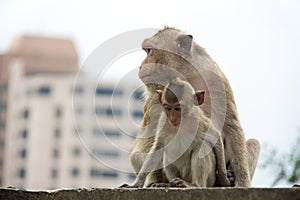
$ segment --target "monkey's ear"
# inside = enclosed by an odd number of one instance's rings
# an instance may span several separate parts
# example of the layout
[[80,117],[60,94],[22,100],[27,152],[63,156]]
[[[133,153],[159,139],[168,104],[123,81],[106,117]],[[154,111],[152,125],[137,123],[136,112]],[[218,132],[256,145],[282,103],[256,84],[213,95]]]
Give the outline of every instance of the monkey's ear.
[[205,95],[205,91],[196,91],[194,95],[194,104],[197,105],[202,105],[204,103]]
[[156,92],[158,95],[159,102],[162,104],[162,90],[156,90]]
[[184,55],[188,53],[190,51],[193,39],[193,36],[188,34],[184,34],[180,35],[177,39],[177,45],[178,53],[182,55]]

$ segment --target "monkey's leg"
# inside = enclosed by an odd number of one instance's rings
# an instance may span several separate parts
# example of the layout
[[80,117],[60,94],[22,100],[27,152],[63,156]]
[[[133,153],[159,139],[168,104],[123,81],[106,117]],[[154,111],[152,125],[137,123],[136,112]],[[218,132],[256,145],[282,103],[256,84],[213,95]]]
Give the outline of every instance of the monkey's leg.
[[222,186],[224,187],[231,186],[230,180],[229,180],[228,176],[228,172],[226,168],[226,164],[224,154],[224,148],[222,140],[220,135],[217,131],[214,137],[219,139],[217,141],[213,148],[216,160],[216,169],[217,173],[216,175],[217,179],[217,183],[216,185]]
[[[158,173],[158,170],[155,171],[149,174],[147,178],[147,186],[150,187],[175,187],[170,185],[172,184],[168,181],[174,178],[179,176],[179,173],[174,165],[173,167],[171,163],[170,165],[169,165],[163,169],[161,169]],[[159,179],[163,181],[157,181],[158,177],[161,176],[162,173],[164,175]],[[154,177],[154,181],[153,179]]]
[[[146,156],[147,154],[139,152],[138,152],[134,149],[130,156],[131,164],[133,168],[136,173],[137,176],[138,174],[138,173],[141,169],[146,158]],[[122,188],[126,188],[130,187],[130,185],[126,183],[125,183],[118,187]]]
[[247,153],[248,163],[250,175],[251,180],[252,180],[257,164],[259,158],[260,150],[260,144],[258,140],[254,139],[250,139],[246,141],[247,149]]
[[229,153],[231,158],[231,168],[234,174],[235,178],[236,186],[241,187],[250,187],[251,185],[250,175],[249,170],[247,152],[247,147],[246,142],[242,134],[238,133],[231,133],[230,135],[228,134],[225,139],[225,148],[227,148],[226,153]]
[[216,166],[217,166],[215,153],[214,152],[211,148],[211,147],[208,143],[204,141],[198,148],[193,151],[191,159],[191,170],[192,182],[194,186],[201,187],[209,187],[214,186],[214,185],[216,181]]
[[[142,138],[136,138],[136,140],[131,154],[130,157],[131,164],[135,172],[138,173],[141,169],[150,150],[154,142],[154,136],[143,138],[140,136],[138,136]],[[148,130],[143,128],[140,131],[139,135],[143,135],[145,134],[144,132]]]
[[133,168],[136,173],[138,173],[142,167],[146,157],[146,154],[144,153],[137,152],[133,152],[130,156],[131,163]]
[[177,169],[174,165],[170,164],[165,168],[165,172],[167,177],[170,183],[166,184],[166,187],[177,187],[182,188],[189,187],[193,187],[194,185],[180,178],[180,174],[179,170],[181,169]]
[[[158,169],[149,173],[147,177],[145,182],[145,186],[150,186],[155,183],[160,183],[167,182],[166,176],[165,175],[162,169]],[[132,153],[130,157],[132,165],[132,166],[137,175],[138,174],[142,167],[144,163],[146,158],[146,154],[144,153]],[[128,184],[124,184],[120,187],[124,187]]]
[[145,186],[148,187],[167,187],[162,185],[160,186],[156,185],[160,183],[164,184],[168,182],[168,181],[163,170],[164,169],[159,169],[149,173],[145,182]]

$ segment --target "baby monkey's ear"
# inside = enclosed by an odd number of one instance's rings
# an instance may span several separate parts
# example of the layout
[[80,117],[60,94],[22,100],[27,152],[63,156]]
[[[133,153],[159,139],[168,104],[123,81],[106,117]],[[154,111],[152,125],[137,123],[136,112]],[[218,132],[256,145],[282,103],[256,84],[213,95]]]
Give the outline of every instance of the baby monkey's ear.
[[156,92],[158,95],[158,99],[161,104],[162,104],[162,90],[156,90]]
[[194,95],[194,104],[197,105],[202,105],[204,103],[205,95],[205,91],[196,91]]

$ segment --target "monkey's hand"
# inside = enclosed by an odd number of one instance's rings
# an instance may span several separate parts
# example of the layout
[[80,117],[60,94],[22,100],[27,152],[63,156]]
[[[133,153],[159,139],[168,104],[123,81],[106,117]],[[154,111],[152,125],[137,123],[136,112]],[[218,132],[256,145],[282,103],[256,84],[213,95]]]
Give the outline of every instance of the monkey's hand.
[[234,172],[230,170],[227,170],[227,176],[230,182],[230,186],[233,187],[235,186],[235,179]]
[[125,183],[120,186],[117,188],[125,188],[129,186],[130,185]]
[[169,187],[172,185],[169,183],[153,183],[151,184],[150,184],[146,187],[151,187],[160,188],[165,187]]
[[224,178],[223,176],[219,176],[219,178],[217,175],[217,179],[216,182],[214,186],[217,187],[231,187],[235,186],[235,177],[233,171],[229,170],[227,170],[227,177]]
[[136,181],[131,185],[127,184],[123,184],[120,186],[118,187],[121,188],[142,188],[144,184],[143,183],[143,182],[138,180]]
[[170,181],[172,182],[166,183],[153,183],[147,186],[148,187],[162,188],[163,187],[178,187],[182,188],[184,187],[188,187],[188,184],[186,182],[179,178],[175,178]]
[[179,178],[175,178],[171,180],[170,183],[170,187],[178,187],[183,188],[184,187],[188,187],[188,184],[183,180]]

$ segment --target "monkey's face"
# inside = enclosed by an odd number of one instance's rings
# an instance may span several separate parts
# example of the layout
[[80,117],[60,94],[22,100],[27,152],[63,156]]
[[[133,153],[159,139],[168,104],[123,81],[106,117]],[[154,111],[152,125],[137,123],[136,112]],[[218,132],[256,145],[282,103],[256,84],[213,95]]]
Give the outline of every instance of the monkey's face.
[[147,55],[141,65],[139,69],[139,77],[146,85],[150,83],[157,83],[162,84],[176,77],[182,77],[182,79],[188,79],[191,74],[191,69],[193,68],[189,62],[185,58],[190,57],[190,51],[192,43],[192,36],[190,35],[174,32],[166,31],[164,32],[160,32],[156,35],[151,38],[144,40],[142,47]]
[[168,122],[174,126],[174,127],[178,127],[180,125],[181,121],[182,111],[184,107],[183,105],[178,102],[174,104],[169,104],[171,103],[164,102],[163,105],[165,112],[167,116]]
[[[157,49],[148,47],[144,49],[147,54],[139,69],[139,77],[145,84],[154,83],[165,85],[168,81],[176,77],[183,77],[181,70],[179,70],[175,67],[170,64],[170,61],[174,60],[176,58],[172,58],[172,55],[162,50]],[[179,63],[176,64],[179,66]]]

